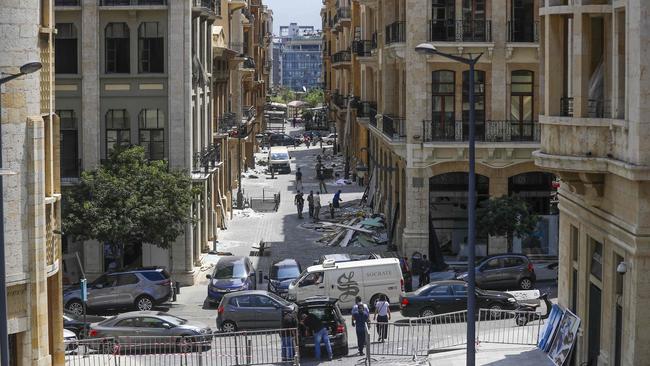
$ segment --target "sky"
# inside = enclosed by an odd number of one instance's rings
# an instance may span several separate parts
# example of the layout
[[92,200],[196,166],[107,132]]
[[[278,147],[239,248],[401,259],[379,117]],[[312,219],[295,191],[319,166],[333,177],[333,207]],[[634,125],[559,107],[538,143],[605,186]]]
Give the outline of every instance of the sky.
[[279,26],[288,26],[290,22],[296,22],[300,25],[309,26],[313,26],[317,29],[322,29],[322,23],[320,15],[320,10],[322,6],[322,0],[264,0],[261,2],[273,10],[274,35],[279,35]]

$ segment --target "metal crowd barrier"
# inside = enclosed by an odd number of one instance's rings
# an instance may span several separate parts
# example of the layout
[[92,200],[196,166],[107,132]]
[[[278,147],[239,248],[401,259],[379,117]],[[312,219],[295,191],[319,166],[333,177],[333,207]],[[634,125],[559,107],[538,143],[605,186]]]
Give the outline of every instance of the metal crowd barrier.
[[298,330],[294,329],[285,329],[234,332],[232,333],[215,333],[198,336],[184,337],[175,336],[167,337],[145,336],[90,339],[66,342],[65,365],[74,366],[174,366],[251,365],[276,364],[295,365],[299,364]]

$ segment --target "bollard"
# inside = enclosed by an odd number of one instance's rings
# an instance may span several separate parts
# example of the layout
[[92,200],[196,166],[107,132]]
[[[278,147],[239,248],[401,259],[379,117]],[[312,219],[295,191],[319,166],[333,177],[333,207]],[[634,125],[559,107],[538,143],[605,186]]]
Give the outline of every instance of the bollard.
[[263,271],[261,270],[259,270],[258,281],[258,283],[262,284],[263,282]]
[[172,293],[172,302],[176,302],[177,300],[177,286],[178,286],[177,282],[172,282],[172,289],[171,287]]

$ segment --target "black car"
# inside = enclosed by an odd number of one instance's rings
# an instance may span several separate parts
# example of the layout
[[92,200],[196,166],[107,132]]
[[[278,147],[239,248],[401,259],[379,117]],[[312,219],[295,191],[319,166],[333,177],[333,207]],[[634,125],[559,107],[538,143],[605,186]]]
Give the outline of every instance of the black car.
[[[298,308],[298,319],[301,319],[303,314],[311,314],[315,316],[327,325],[329,337],[332,349],[333,355],[338,356],[345,356],[349,353],[347,326],[337,303],[338,299],[318,296],[308,298],[297,302]],[[307,335],[306,330],[302,324],[299,327],[300,335],[299,339],[300,345],[300,354],[311,353],[314,351],[314,337],[311,335]],[[327,354],[324,345],[321,341],[321,354]]]
[[301,141],[290,136],[285,134],[274,134],[269,136],[269,146],[293,146],[301,143]]
[[[536,276],[533,265],[529,258],[525,255],[521,254],[500,254],[498,255],[492,255],[482,259],[476,266],[475,276],[477,286],[482,288],[497,289],[512,289],[531,290],[534,286],[536,280]],[[457,279],[466,280],[467,272],[458,275]]]
[[101,322],[107,319],[101,316],[90,315],[86,315],[85,320],[83,316],[79,316],[71,312],[64,310],[63,317],[63,328],[73,332],[78,338],[82,337],[84,329],[88,330],[91,323]]
[[270,266],[269,275],[264,277],[268,282],[268,291],[276,294],[284,298],[288,290],[289,284],[295,279],[299,277],[302,271],[300,264],[294,259],[287,258],[282,260],[276,261]]
[[[427,317],[435,315],[461,311],[467,309],[467,285],[464,281],[456,280],[443,281],[433,282],[420,288],[413,292],[406,293],[400,296],[400,311],[403,316],[410,317]],[[504,292],[492,291],[488,291],[476,288],[476,304],[478,308],[497,310],[514,310],[517,306],[517,302],[513,295]]]

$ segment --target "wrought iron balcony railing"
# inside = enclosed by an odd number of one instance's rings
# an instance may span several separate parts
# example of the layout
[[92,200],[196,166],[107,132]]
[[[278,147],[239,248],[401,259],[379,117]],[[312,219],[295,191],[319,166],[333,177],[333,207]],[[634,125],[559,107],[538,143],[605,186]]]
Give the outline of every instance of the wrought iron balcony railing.
[[243,106],[242,109],[242,117],[248,121],[249,121],[255,118],[256,116],[256,111],[255,106]]
[[[376,114],[377,106],[376,102],[362,101],[357,103],[357,117],[362,118],[374,118]],[[373,114],[372,116],[370,115]]]
[[55,0],[55,6],[79,6],[80,4],[80,0]]
[[219,121],[217,129],[218,132],[223,133],[228,133],[232,132],[235,128],[239,126],[239,123],[237,123],[235,117],[236,117],[234,113],[228,112],[222,116],[220,117],[218,121]]
[[359,57],[367,57],[371,56],[371,51],[375,49],[376,49],[376,44],[375,42],[374,44],[372,40],[358,40],[353,42],[352,47],[353,52]]
[[471,20],[439,19],[439,20],[429,20],[429,35],[428,40],[431,42],[491,42],[491,20]]
[[193,172],[197,172],[203,169],[207,172],[209,168],[216,168],[218,164],[222,161],[221,156],[221,144],[212,144],[206,147],[205,147],[199,152],[195,152],[193,156]]
[[372,105],[370,106],[369,107],[369,121],[370,125],[377,127],[377,109],[376,105]]
[[394,141],[405,141],[406,137],[405,119],[401,117],[398,117],[390,115],[383,115],[382,120],[382,132],[389,138]]
[[346,50],[344,51],[340,51],[336,53],[332,56],[332,60],[333,64],[348,62],[351,62],[351,52],[350,50]]
[[167,0],[100,0],[100,6],[154,6],[167,5]]
[[[612,115],[611,110],[611,101],[603,99],[588,99],[587,104],[587,114],[583,117],[590,118],[611,118]],[[560,115],[566,117],[574,117],[574,97],[562,97],[560,101]]]
[[519,20],[508,20],[507,25],[508,38],[507,41],[510,42],[524,42],[535,43],[539,42],[539,21],[530,22],[526,22]]
[[340,21],[346,20],[350,20],[351,18],[351,8],[349,7],[341,7],[337,9],[337,10],[334,23],[336,24]]
[[406,21],[396,21],[386,26],[385,42],[388,46],[388,44],[397,43],[401,43],[405,42],[406,36]]
[[[540,126],[537,121],[529,122],[506,120],[489,120],[487,121],[477,121],[476,126],[476,141],[483,142],[540,142]],[[438,121],[425,120],[423,123],[423,141],[426,142],[461,142],[468,141],[469,129],[469,125],[467,121]]]

